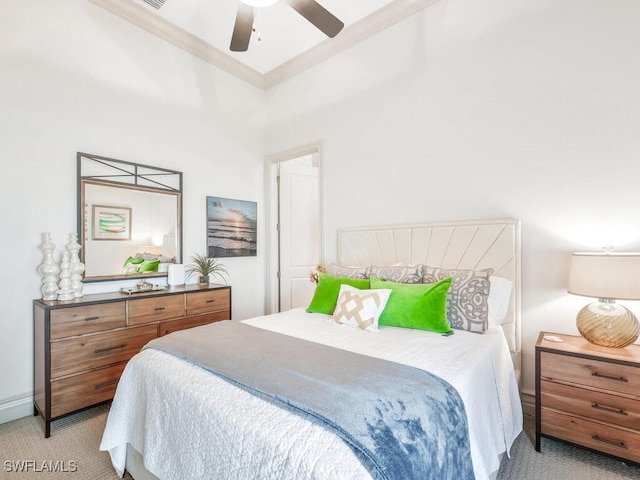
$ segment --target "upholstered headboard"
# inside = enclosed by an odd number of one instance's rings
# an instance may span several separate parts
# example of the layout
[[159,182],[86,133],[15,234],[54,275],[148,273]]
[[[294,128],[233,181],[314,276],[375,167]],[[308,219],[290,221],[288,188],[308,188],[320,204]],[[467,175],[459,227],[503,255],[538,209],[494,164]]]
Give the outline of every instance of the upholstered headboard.
[[338,230],[337,249],[337,263],[343,265],[366,266],[374,265],[383,266],[397,264],[416,264],[421,263],[433,267],[476,270],[493,267],[495,276],[503,277],[513,282],[513,289],[508,313],[502,325],[503,330],[513,357],[516,373],[520,375],[521,332],[520,321],[521,283],[520,222],[516,219],[493,219],[484,220],[381,226],[342,229]]

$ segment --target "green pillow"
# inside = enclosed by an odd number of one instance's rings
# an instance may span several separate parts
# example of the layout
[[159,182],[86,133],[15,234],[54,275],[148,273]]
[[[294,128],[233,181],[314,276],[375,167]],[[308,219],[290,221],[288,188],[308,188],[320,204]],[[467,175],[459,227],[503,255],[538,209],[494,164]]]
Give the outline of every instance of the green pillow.
[[333,314],[336,306],[341,284],[349,285],[359,289],[369,289],[369,279],[360,279],[340,277],[336,277],[325,273],[319,272],[319,280],[310,304],[307,309],[307,312],[314,313],[318,313]]
[[157,272],[160,262],[159,260],[144,260],[140,265],[138,272]]
[[140,264],[144,261],[143,258],[136,258],[129,256],[125,262],[124,261],[123,267],[124,267],[129,264]]
[[452,335],[453,331],[447,321],[446,310],[447,292],[450,286],[452,279],[448,277],[436,283],[426,284],[408,284],[385,281],[371,276],[370,283],[372,289],[389,288],[392,292],[385,308],[379,319],[379,324],[407,328],[426,330]]

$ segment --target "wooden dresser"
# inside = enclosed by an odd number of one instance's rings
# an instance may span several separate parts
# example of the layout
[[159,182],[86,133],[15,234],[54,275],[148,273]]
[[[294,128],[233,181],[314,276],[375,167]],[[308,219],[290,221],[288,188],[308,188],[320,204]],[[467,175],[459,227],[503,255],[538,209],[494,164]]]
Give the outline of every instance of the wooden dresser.
[[131,294],[113,293],[89,295],[71,301],[52,301],[34,300],[34,415],[40,414],[45,422],[45,437],[50,437],[50,424],[55,419],[78,410],[112,399],[120,376],[128,360],[152,339],[179,330],[231,318],[231,287],[218,285],[188,285],[164,290]]
[[[593,345],[581,337],[541,332],[535,348],[536,366],[536,450],[540,451],[540,437],[556,438],[594,450],[635,462],[640,462],[640,346],[634,345],[619,349]],[[551,341],[554,337],[563,341]]]

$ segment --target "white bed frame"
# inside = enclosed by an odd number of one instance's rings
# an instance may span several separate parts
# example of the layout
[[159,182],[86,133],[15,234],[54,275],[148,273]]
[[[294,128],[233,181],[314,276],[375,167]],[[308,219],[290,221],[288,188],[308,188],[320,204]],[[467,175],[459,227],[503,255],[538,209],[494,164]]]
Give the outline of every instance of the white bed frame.
[[[421,263],[434,267],[465,269],[494,268],[494,275],[506,278],[514,282],[509,311],[502,326],[511,351],[517,378],[520,383],[521,338],[520,321],[520,271],[521,265],[520,242],[520,221],[515,219],[484,220],[430,223],[339,229],[337,241],[337,263],[344,265],[367,266],[373,265],[414,264]],[[126,468],[135,480],[159,480],[144,467],[142,456],[128,444]]]
[[517,378],[520,384],[521,366],[521,274],[520,221],[516,219],[491,219],[480,220],[350,228],[338,229],[337,246],[337,264],[352,266],[384,266],[398,264],[423,264],[438,268],[479,270],[485,268],[493,268],[495,276],[503,277],[513,282],[513,289],[508,313],[502,327],[511,351]]

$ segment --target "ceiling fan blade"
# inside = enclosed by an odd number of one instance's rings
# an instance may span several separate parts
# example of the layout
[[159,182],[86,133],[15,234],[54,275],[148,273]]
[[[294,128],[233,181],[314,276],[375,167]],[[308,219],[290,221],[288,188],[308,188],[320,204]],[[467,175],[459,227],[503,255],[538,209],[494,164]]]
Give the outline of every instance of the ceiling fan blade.
[[247,51],[253,27],[254,13],[253,7],[248,6],[241,2],[238,4],[238,10],[229,50],[241,52]]
[[287,0],[288,4],[301,15],[329,37],[334,38],[343,28],[345,24],[327,10],[321,5],[314,0]]

